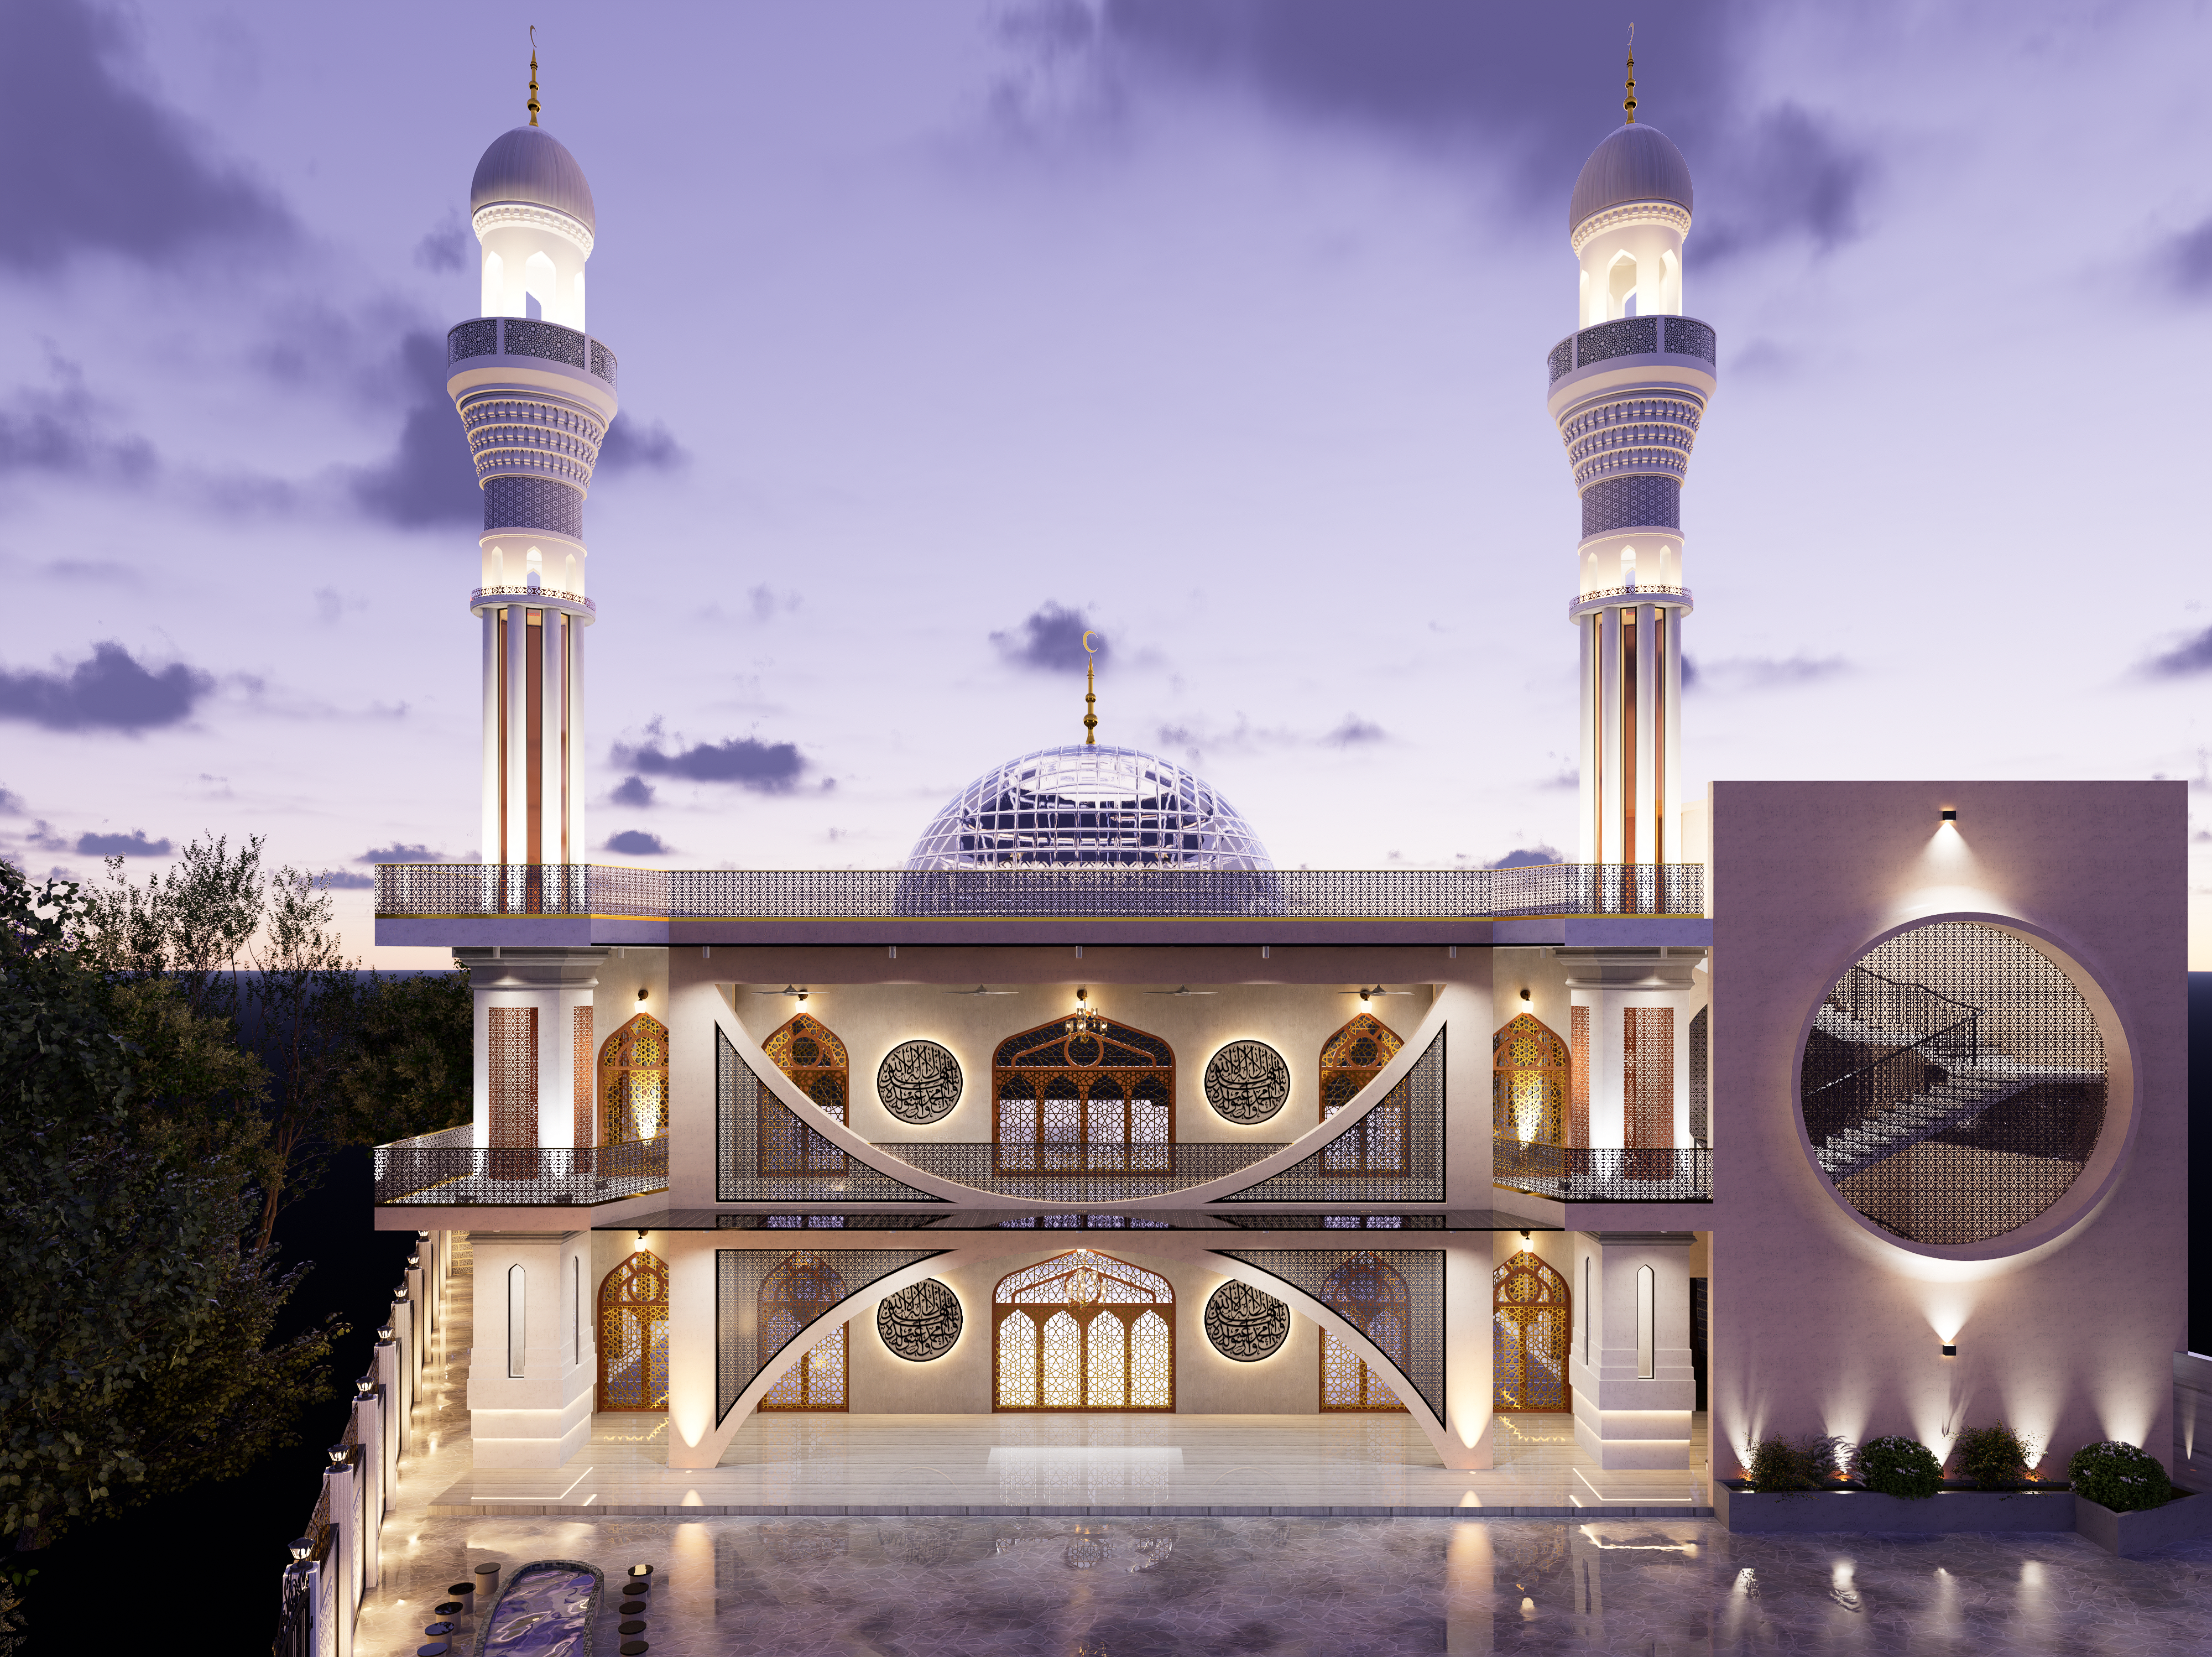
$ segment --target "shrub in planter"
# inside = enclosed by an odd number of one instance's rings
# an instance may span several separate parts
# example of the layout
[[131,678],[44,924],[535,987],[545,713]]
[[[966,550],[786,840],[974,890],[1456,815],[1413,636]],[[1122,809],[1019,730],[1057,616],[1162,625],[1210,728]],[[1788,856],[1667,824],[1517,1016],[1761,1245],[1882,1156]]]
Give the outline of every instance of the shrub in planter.
[[2088,1445],[2076,1452],[2069,1463],[2069,1477],[2076,1494],[2117,1513],[2143,1510],[2162,1505],[2177,1496],[2162,1465],[2145,1450],[2119,1441],[2103,1441]]
[[1836,1476],[1841,1458],[1849,1447],[1844,1440],[1831,1436],[1811,1435],[1793,1440],[1777,1435],[1767,1438],[1754,1447],[1747,1471],[1749,1481],[1759,1494],[1823,1489]]
[[1952,1463],[1959,1477],[1984,1489],[2003,1489],[2025,1482],[2029,1449],[2014,1429],[2002,1422],[1968,1429],[1961,1432],[1953,1447]]
[[1942,1467],[1930,1449],[1911,1439],[1892,1436],[1875,1439],[1858,1447],[1852,1459],[1852,1474],[1871,1491],[1905,1499],[1930,1499],[1936,1496],[1942,1484]]

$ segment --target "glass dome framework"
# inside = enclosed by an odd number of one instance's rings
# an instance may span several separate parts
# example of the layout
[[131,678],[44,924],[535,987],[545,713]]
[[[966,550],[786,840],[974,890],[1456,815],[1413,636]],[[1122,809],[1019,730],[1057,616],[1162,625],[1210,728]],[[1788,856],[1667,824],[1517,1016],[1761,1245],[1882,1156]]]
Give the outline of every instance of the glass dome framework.
[[1034,752],[994,767],[973,781],[937,814],[909,853],[907,868],[917,870],[999,868],[1012,866],[1142,866],[1267,870],[1274,867],[1262,843],[1240,813],[1210,784],[1177,764],[1138,750],[1109,746],[1071,745]]

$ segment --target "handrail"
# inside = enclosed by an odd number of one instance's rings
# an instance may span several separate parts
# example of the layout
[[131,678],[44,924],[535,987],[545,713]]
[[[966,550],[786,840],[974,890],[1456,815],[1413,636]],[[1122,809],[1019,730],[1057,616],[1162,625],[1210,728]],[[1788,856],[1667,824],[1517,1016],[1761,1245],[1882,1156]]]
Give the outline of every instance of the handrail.
[[[1826,1143],[1877,1113],[1925,1091],[1929,1070],[1942,1072],[1973,1065],[1979,1058],[1978,1010],[1969,1009],[1966,1018],[1801,1093],[1801,1108],[1808,1134],[1816,1145]],[[1896,1080],[1889,1079],[1894,1072],[1908,1072]],[[1963,1043],[1954,1039],[1964,1031]]]
[[492,598],[512,597],[540,600],[577,605],[595,613],[597,606],[592,600],[580,594],[545,587],[523,587],[502,585],[474,588],[469,597],[471,606]]

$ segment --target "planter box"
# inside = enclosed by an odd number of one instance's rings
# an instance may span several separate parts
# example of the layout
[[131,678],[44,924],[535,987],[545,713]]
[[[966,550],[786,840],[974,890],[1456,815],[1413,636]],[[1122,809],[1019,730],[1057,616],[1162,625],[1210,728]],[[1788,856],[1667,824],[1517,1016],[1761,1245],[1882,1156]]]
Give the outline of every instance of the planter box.
[[2075,1527],[2080,1534],[2109,1552],[2124,1557],[2142,1557],[2171,1544],[2212,1535],[2212,1495],[2188,1493],[2156,1508],[2118,1514],[2086,1499],[2076,1499]]
[[[1734,1533],[1805,1533],[1833,1532],[1927,1534],[1972,1532],[2070,1532],[2075,1530],[2078,1505],[2070,1491],[1996,1492],[1948,1489],[1928,1500],[1908,1500],[1858,1489],[1758,1494],[1716,1478],[1713,1488],[1716,1519]],[[2125,1519],[2148,1518],[2153,1514],[2128,1514]]]

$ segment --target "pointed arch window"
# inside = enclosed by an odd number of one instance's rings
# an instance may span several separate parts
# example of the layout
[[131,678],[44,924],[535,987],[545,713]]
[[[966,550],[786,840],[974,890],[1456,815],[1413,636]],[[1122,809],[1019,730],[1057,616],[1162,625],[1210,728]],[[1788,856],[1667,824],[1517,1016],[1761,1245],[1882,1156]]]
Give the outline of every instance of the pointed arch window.
[[[1410,1325],[1410,1295],[1403,1277],[1387,1263],[1363,1252],[1336,1267],[1323,1282],[1320,1300],[1358,1330],[1402,1370],[1407,1362]],[[1405,1406],[1381,1376],[1352,1348],[1333,1331],[1324,1328],[1321,1362],[1321,1407],[1324,1411],[1402,1412]]]
[[667,1133],[669,1052],[667,1028],[648,1014],[639,1013],[610,1036],[599,1052],[599,1084],[603,1142],[611,1145],[659,1138]]
[[[1321,1120],[1328,1120],[1373,1081],[1405,1045],[1401,1038],[1369,1013],[1356,1015],[1323,1044],[1320,1055]],[[1324,1170],[1330,1174],[1402,1173],[1407,1171],[1407,1119],[1411,1094],[1408,1082],[1401,1082],[1359,1122],[1324,1148],[1321,1154]]]
[[[764,1367],[811,1324],[848,1296],[844,1278],[823,1255],[809,1252],[793,1254],[764,1280],[757,1297],[760,1365]],[[763,1396],[757,1407],[762,1410],[841,1412],[848,1409],[848,1363],[847,1331],[842,1324],[817,1344]]]
[[[849,1059],[843,1041],[813,1016],[801,1012],[772,1033],[763,1045],[767,1056],[798,1089],[833,1120],[847,1123],[849,1095]],[[845,1153],[763,1090],[758,1137],[760,1172],[763,1175],[843,1174],[848,1167]]]
[[1175,1061],[1171,1047],[1162,1039],[1095,1015],[1043,1025],[1002,1041],[994,1056],[994,1161],[1001,1173],[1166,1173],[1174,1141]]
[[1571,1057],[1566,1043],[1531,1014],[1522,1014],[1511,1020],[1493,1036],[1493,1137],[1525,1144],[1558,1145],[1563,1143]]
[[1497,1266],[1493,1272],[1493,1408],[1499,1411],[1566,1411],[1573,1407],[1566,1369],[1572,1322],[1569,1286],[1561,1274],[1531,1252],[1523,1249]]
[[994,1295],[994,1409],[1000,1410],[1170,1411],[1174,1410],[1174,1291],[1165,1278],[1118,1258],[1081,1249],[1013,1272],[1000,1281]]
[[659,1411],[667,1409],[669,1385],[669,1282],[666,1265],[650,1252],[639,1250],[609,1272],[599,1289],[598,1409],[603,1411]]

